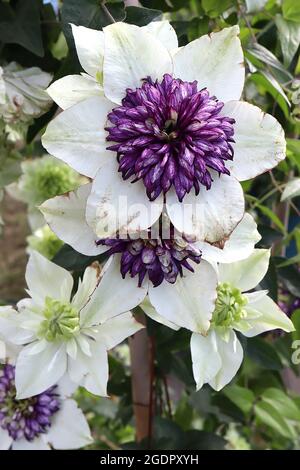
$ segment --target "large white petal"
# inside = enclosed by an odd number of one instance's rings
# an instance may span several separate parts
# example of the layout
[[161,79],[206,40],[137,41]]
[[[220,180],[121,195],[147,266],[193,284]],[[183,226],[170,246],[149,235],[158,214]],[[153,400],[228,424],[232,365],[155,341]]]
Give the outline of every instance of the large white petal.
[[240,41],[238,37],[239,31],[239,26],[234,26],[222,30],[218,32],[203,36],[193,41],[184,47],[179,49],[173,58],[174,64],[174,76],[189,81],[198,80],[198,89],[206,87],[211,95],[215,95],[218,99],[223,101],[236,100],[240,99],[244,84],[245,70],[244,72],[243,53]]
[[271,169],[284,159],[286,154],[286,143],[283,129],[277,120],[272,116],[262,111],[261,109],[246,102],[233,101],[225,104],[220,114],[231,117],[235,119],[234,130],[234,156],[232,161],[227,161],[226,166],[237,179],[241,181],[250,179]]
[[70,358],[68,370],[71,380],[86,388],[90,392],[96,395],[103,396],[107,396],[108,368],[108,359],[105,345],[92,340],[90,343],[91,349],[91,355],[88,356],[79,350],[77,355],[76,360]]
[[69,302],[73,286],[73,279],[71,274],[63,268],[53,263],[36,251],[32,251],[27,265],[25,277],[31,296],[37,304],[44,306],[45,298],[48,297]]
[[13,441],[13,439],[9,436],[8,432],[0,427],[0,449],[1,451],[9,449]]
[[22,326],[24,317],[21,313],[19,313],[10,307],[0,307],[0,337],[6,341],[8,341],[14,344],[25,344],[35,339],[35,333],[29,330],[25,330]]
[[257,229],[257,225],[253,217],[249,213],[245,213],[243,218],[230,235],[228,239],[225,239],[224,247],[220,244],[212,245],[206,242],[197,242],[196,245],[202,252],[202,258],[211,262],[232,263],[232,262],[247,258],[252,252],[256,243],[262,238]]
[[141,303],[147,293],[147,285],[145,282],[142,287],[138,287],[138,283],[137,278],[132,278],[128,276],[123,279],[120,273],[120,255],[115,255],[107,262],[101,274],[101,279],[99,284],[87,305],[81,310],[81,323],[83,327],[87,327],[91,325],[96,325],[103,322],[108,319],[132,309]]
[[79,279],[77,291],[72,300],[72,304],[76,309],[81,310],[87,303],[90,299],[92,294],[96,288],[99,282],[100,278],[100,267],[99,263],[93,263],[90,267],[86,268],[82,279],[83,280]]
[[222,365],[222,361],[217,349],[216,336],[214,331],[210,331],[206,337],[196,333],[192,333],[190,348],[191,346],[192,368],[197,390],[201,389],[203,385],[213,379],[219,371]]
[[170,218],[177,230],[194,239],[213,243],[218,242],[228,237],[242,218],[244,213],[244,197],[242,188],[239,182],[233,177],[226,175],[219,176],[212,171],[214,179],[210,191],[201,186],[199,195],[196,197],[193,191],[186,195],[182,203],[179,202],[176,193],[172,190],[167,193],[167,211]]
[[86,221],[85,215],[87,200],[91,190],[91,184],[86,184],[73,191],[66,193],[65,195],[57,196],[44,202],[40,207],[40,209],[50,227],[60,239],[74,248],[78,252],[88,256],[93,256],[103,252],[107,249],[94,243],[97,237],[93,230],[89,227]]
[[93,96],[103,96],[103,89],[97,81],[92,78],[88,75],[68,75],[54,82],[47,90],[47,92],[50,96],[58,105],[61,109],[66,109],[84,100]]
[[264,277],[268,269],[270,254],[270,250],[266,249],[255,249],[249,257],[243,260],[228,264],[220,264],[218,268],[219,270],[219,283],[228,283],[242,291],[247,291],[256,287]]
[[107,114],[112,110],[112,103],[108,101],[105,97],[95,96],[78,103],[64,111],[49,123],[46,131],[42,138],[43,145],[50,154],[62,160],[83,175],[93,178],[99,168],[112,158],[113,153],[107,150],[106,133],[105,129],[107,118]]
[[288,317],[271,298],[265,295],[253,300],[253,294],[246,294],[249,303],[245,307],[248,314],[252,316],[261,315],[256,318],[246,320],[252,325],[251,329],[242,333],[248,337],[252,337],[264,332],[279,328],[287,332],[295,331],[292,321]]
[[88,424],[83,413],[74,400],[70,399],[62,400],[60,410],[52,417],[51,426],[45,437],[50,444],[57,450],[72,449],[77,449],[90,444],[93,442]]
[[143,328],[145,327],[136,320],[130,312],[126,312],[126,313],[116,316],[113,318],[106,321],[101,325],[97,329],[97,333],[96,337],[98,341],[104,344],[108,350],[113,348],[127,338]]
[[217,349],[222,362],[221,367],[219,371],[214,378],[209,381],[209,385],[217,391],[219,391],[233,379],[239,369],[243,359],[243,350],[241,345],[234,332],[231,329],[228,342],[224,341],[216,332]]
[[176,331],[180,330],[180,326],[178,326],[168,320],[162,315],[159,314],[152,305],[150,301],[148,296],[147,296],[140,305],[140,307],[145,313],[145,314],[153,320]]
[[169,53],[162,43],[146,30],[133,25],[119,22],[108,26],[104,28],[105,44],[105,52],[103,69],[104,79],[104,90],[105,94],[111,101],[120,104],[126,93],[127,88],[134,89],[142,85],[142,80],[149,76],[154,80],[162,78],[165,73],[172,73],[172,61]]
[[24,438],[13,442],[12,449],[12,450],[16,451],[19,450],[31,451],[36,450],[42,451],[40,450],[51,450],[50,446],[45,442],[45,437],[46,436],[42,435],[32,440],[34,441],[29,441]]
[[81,26],[77,26],[72,23],[72,31],[79,61],[83,69],[90,75],[95,78],[100,79],[102,74],[103,65],[104,49],[104,35],[102,31],[95,30]]
[[139,181],[133,183],[123,180],[121,175],[118,171],[118,165],[116,159],[112,156],[111,162],[103,167],[99,170],[93,183],[90,196],[88,197],[86,215],[87,222],[93,229],[99,238],[113,238],[118,233],[125,236],[129,233],[137,233],[153,225],[155,221],[159,218],[163,208],[163,199],[162,195],[153,202],[149,201],[143,182]]
[[194,266],[195,273],[185,272],[182,278],[178,277],[176,283],[172,284],[165,282],[156,287],[149,286],[149,297],[152,304],[158,313],[174,324],[188,329],[194,332],[199,333],[206,334],[210,325],[210,320],[215,307],[217,279],[216,273],[210,264],[203,260],[199,264]]
[[25,347],[19,354],[16,364],[16,372],[15,376],[17,393],[17,399],[24,399],[38,394],[46,390],[53,385],[55,385],[64,374],[67,366],[67,358],[64,345],[62,345],[55,343],[48,343],[47,347],[41,352],[37,354],[31,354],[32,350],[34,347],[34,343]]
[[174,29],[168,21],[164,20],[162,21],[154,21],[143,27],[140,29],[148,31],[151,34],[166,47],[170,51],[178,48],[178,41],[176,33]]

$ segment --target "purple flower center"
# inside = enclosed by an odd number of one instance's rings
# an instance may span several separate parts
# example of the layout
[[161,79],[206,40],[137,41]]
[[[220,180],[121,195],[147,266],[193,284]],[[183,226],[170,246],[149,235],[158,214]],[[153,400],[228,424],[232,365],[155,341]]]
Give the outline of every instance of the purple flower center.
[[108,132],[107,140],[115,143],[107,148],[117,153],[120,171],[124,180],[132,178],[132,182],[143,180],[149,200],[154,200],[162,193],[166,194],[173,185],[180,202],[193,187],[198,195],[201,185],[209,189],[213,180],[209,170],[214,170],[221,174],[231,174],[225,165],[226,161],[233,159],[233,151],[234,119],[219,115],[224,104],[209,94],[208,89],[197,90],[197,81],[185,82],[179,79],[174,79],[166,73],[160,83],[149,78],[145,79],[141,87],[134,90],[128,89],[121,106],[114,108],[108,116],[111,126],[106,128]]
[[6,363],[1,370],[0,383],[0,427],[8,432],[8,433],[13,440],[18,440],[24,438],[28,441],[32,441],[39,435],[47,432],[51,425],[51,417],[59,410],[60,406],[59,396],[56,392],[56,386],[51,387],[46,391],[36,396],[27,399],[19,400],[16,399],[15,379],[15,367]]
[[138,285],[141,286],[146,275],[147,274],[154,287],[158,286],[165,280],[170,283],[175,283],[178,275],[183,276],[183,267],[192,272],[194,271],[193,267],[189,264],[189,261],[200,263],[202,252],[195,247],[182,239],[161,240],[143,239],[139,238],[134,240],[128,239],[107,239],[96,241],[97,245],[104,245],[110,248],[106,254],[111,255],[117,253],[121,253],[121,266],[120,270],[123,278],[129,273],[131,277],[138,276]]

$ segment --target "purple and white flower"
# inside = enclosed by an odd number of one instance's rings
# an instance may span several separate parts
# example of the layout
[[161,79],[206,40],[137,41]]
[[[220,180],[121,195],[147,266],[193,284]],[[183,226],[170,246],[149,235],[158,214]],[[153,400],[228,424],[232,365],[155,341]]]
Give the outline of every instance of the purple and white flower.
[[0,366],[0,450],[27,450],[76,449],[83,447],[93,442],[86,419],[74,400],[68,397],[75,389],[64,379],[38,395],[25,399],[20,400],[16,398],[15,375],[15,366],[7,363]]
[[[96,232],[98,239],[113,238],[121,231],[131,233],[150,228],[161,216],[164,206],[173,225],[179,232],[213,243],[227,238],[244,215],[244,198],[240,182],[271,169],[285,157],[284,131],[274,117],[264,113],[258,108],[240,100],[244,84],[243,54],[236,25],[197,39],[186,46],[179,48],[175,31],[166,20],[140,27],[123,23],[115,23],[98,31],[79,26],[72,26],[77,53],[81,64],[86,73],[64,77],[47,88],[50,95],[64,111],[49,124],[42,143],[49,153],[64,161],[78,171],[94,180],[86,207],[87,224]],[[118,225],[111,223],[117,213]],[[129,210],[124,209],[125,199]]]

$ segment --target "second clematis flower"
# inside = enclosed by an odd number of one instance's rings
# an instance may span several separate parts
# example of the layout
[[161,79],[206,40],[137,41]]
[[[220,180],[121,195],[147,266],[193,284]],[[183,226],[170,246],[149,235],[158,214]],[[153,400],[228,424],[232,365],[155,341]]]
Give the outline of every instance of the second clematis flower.
[[41,393],[53,386],[65,375],[73,382],[84,387],[89,391],[97,395],[106,396],[106,389],[108,378],[108,364],[107,351],[143,327],[134,319],[129,310],[137,305],[144,298],[143,291],[137,290],[133,279],[127,279],[117,284],[111,281],[118,281],[113,275],[111,263],[107,263],[105,273],[100,273],[99,266],[93,265],[86,269],[75,294],[73,295],[73,278],[69,272],[51,262],[36,252],[32,252],[26,270],[26,280],[30,297],[22,300],[17,304],[18,312],[8,307],[2,308],[0,312],[0,330],[3,340],[23,347],[16,358],[15,381],[18,399],[24,399]]
[[[149,228],[161,215],[165,204],[167,214],[175,228],[188,236],[214,243],[228,237],[244,215],[244,199],[240,181],[247,180],[276,166],[285,156],[284,132],[275,118],[256,107],[240,100],[244,84],[243,54],[239,38],[239,27],[235,26],[199,38],[179,49],[175,31],[166,20],[141,27],[124,23],[115,23],[99,31],[73,25],[72,29],[79,60],[86,73],[64,77],[51,85],[47,92],[64,111],[49,124],[42,143],[49,153],[62,160],[84,175],[94,179],[91,191],[87,201],[86,219],[99,238],[112,238],[120,231],[132,233]],[[111,223],[113,207],[119,216],[117,225]]]

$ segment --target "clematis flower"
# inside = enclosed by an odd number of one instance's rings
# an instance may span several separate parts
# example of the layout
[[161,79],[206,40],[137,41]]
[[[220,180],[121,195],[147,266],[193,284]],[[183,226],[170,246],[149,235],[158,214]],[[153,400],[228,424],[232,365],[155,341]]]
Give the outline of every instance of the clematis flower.
[[15,367],[11,364],[0,365],[0,450],[49,450],[53,448],[58,450],[65,449],[77,449],[93,442],[87,421],[74,400],[69,397],[75,389],[65,379],[41,393],[28,399],[18,400],[16,396],[15,379]]
[[[220,261],[226,263],[245,258],[253,251],[255,243],[260,239],[255,222],[250,214],[246,214],[228,239],[216,246],[210,244],[206,242],[191,242],[175,233],[172,239],[159,238],[160,232],[152,228],[150,236],[156,235],[151,238],[140,235],[131,239],[110,239],[98,240],[96,235],[86,222],[85,215],[86,200],[92,185],[88,183],[75,191],[62,196],[58,196],[47,201],[40,207],[48,223],[57,236],[78,251],[90,256],[103,253],[112,257],[111,263],[115,266],[114,270],[116,278],[115,283],[119,285],[121,277],[125,281],[131,279],[135,283],[137,291],[141,291],[141,301],[145,299],[144,304],[148,305],[146,313],[165,324],[176,324],[205,334],[209,327],[209,322],[213,313],[216,296],[217,277],[215,271],[209,263]],[[201,315],[197,314],[201,310]]]
[[[214,243],[227,237],[242,218],[244,211],[243,193],[239,182],[251,178],[272,168],[285,157],[284,131],[274,117],[264,113],[258,108],[240,100],[244,84],[243,54],[237,25],[200,38],[179,49],[175,32],[167,20],[140,27],[123,23],[116,23],[97,31],[79,26],[72,26],[78,57],[86,73],[62,78],[48,88],[48,93],[64,111],[50,123],[43,137],[43,146],[52,154],[85,175],[94,179],[87,205],[87,219],[99,238],[113,238],[120,229],[131,233],[149,228],[162,214],[164,204],[173,225],[181,233]],[[115,208],[119,217],[118,225],[111,224],[112,214],[111,208]],[[124,209],[125,200],[129,210]]]
[[33,119],[38,117],[50,108],[52,101],[49,96],[45,91],[52,79],[51,74],[47,73],[36,67],[24,69],[14,61],[0,69],[0,119],[6,124],[6,130],[9,135],[9,139],[14,141],[24,138],[28,125],[30,125]]
[[21,163],[21,167],[22,173],[18,181],[13,183],[6,188],[11,196],[20,200],[28,204],[28,218],[30,226],[34,230],[41,228],[45,223],[44,219],[37,207],[41,203],[49,198],[76,188],[85,181],[78,173],[59,160],[49,155],[45,155],[39,158],[27,159]]
[[267,331],[279,328],[289,333],[294,330],[293,323],[271,298],[267,295],[267,291],[260,290],[252,292],[248,292],[256,287],[266,274],[269,264],[270,250],[256,249],[247,259],[230,264],[219,264],[218,269],[218,280],[217,297],[210,327],[206,337],[193,332],[191,339],[191,349],[194,377],[199,390],[206,382],[213,388],[218,391],[231,381],[236,374],[241,364],[243,357],[243,349],[234,331],[238,331],[247,337],[252,337]]
[[15,344],[24,346],[16,360],[16,378],[17,399],[24,399],[43,392],[57,383],[66,374],[73,383],[83,386],[92,393],[105,396],[108,377],[107,351],[143,327],[140,323],[136,322],[128,311],[140,302],[143,298],[142,292],[137,289],[132,279],[127,279],[118,285],[110,262],[106,266],[105,274],[100,281],[99,267],[94,265],[86,269],[82,280],[79,283],[77,291],[72,298],[73,278],[69,272],[51,262],[36,252],[32,252],[26,270],[26,279],[30,297],[19,301],[18,312],[0,312],[0,331],[4,338]]

